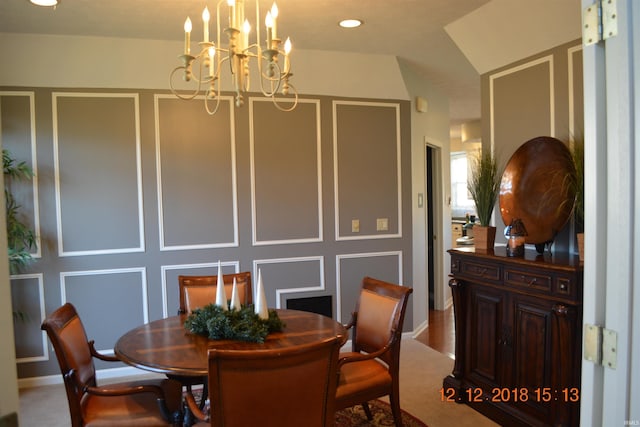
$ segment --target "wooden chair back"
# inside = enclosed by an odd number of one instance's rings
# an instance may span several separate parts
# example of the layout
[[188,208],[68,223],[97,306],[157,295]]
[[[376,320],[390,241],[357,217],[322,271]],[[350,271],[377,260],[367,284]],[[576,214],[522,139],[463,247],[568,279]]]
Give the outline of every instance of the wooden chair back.
[[95,367],[84,327],[74,306],[67,302],[48,316],[42,324],[42,328],[46,331],[55,351],[64,382],[73,426],[82,426],[82,420],[81,399],[84,393],[84,386],[96,387]]
[[[188,314],[193,310],[214,302],[216,301],[217,279],[217,275],[207,276],[200,276],[180,275],[178,278],[180,299],[179,314]],[[246,305],[253,302],[251,276],[251,272],[239,272],[241,273],[224,274],[223,279],[227,300],[231,300],[234,277],[236,280],[237,290],[239,294],[241,304]]]
[[397,285],[369,277],[364,277],[361,290],[356,306],[355,313],[356,320],[352,332],[352,352],[372,353],[381,349],[392,340],[392,344],[387,352],[382,354],[378,357],[391,366],[397,366],[399,361],[400,343],[405,313],[409,297],[413,290],[412,288]]
[[335,401],[337,382],[337,366],[340,343],[338,338],[334,337],[323,342],[283,349],[268,349],[252,352],[229,350],[209,350],[209,391],[211,406],[211,425],[230,427],[259,426],[264,427],[333,427],[335,423]]

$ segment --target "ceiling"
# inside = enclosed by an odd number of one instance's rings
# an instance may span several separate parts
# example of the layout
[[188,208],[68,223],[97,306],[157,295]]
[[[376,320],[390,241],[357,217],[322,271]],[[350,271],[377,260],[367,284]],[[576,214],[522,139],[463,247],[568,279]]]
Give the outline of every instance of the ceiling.
[[[534,53],[544,50],[529,45],[542,38],[546,49],[570,40],[565,34],[556,37],[552,25],[545,25],[544,33],[539,30],[539,23],[529,23],[538,27],[536,38],[525,32],[519,20],[532,21],[530,17],[539,13],[562,20],[575,11],[577,18],[571,17],[571,37],[578,37],[580,30],[579,0],[297,0],[277,0],[279,10],[278,25],[280,37],[290,36],[296,49],[341,51],[395,55],[410,66],[450,97],[450,114],[452,126],[480,117],[480,74],[508,63],[511,51],[526,47]],[[216,2],[200,0],[64,0],[54,9],[31,5],[27,0],[1,0],[0,5],[0,32],[96,36],[169,40],[182,40],[184,36],[182,28],[185,17],[189,15],[194,23],[194,38],[201,37],[198,23],[205,3],[215,17]],[[344,30],[336,24],[343,18],[360,18],[365,24],[358,29]],[[503,45],[495,45],[495,34],[510,42]],[[261,0],[262,9],[270,7],[272,0]],[[547,9],[559,7],[563,10],[554,12]],[[476,57],[473,65],[467,57]],[[226,1],[222,0],[222,6],[226,10]],[[514,6],[519,13],[513,14]]]

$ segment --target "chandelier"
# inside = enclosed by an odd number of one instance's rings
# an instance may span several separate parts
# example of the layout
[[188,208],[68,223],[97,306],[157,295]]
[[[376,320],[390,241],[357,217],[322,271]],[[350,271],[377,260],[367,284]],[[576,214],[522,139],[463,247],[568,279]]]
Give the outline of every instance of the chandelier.
[[[265,17],[266,41],[262,47],[260,35],[260,14],[258,0],[255,0],[255,43],[250,42],[251,23],[245,16],[244,0],[220,0],[217,5],[217,38],[215,42],[209,39],[209,22],[211,18],[209,10],[205,7],[202,14],[203,30],[203,40],[198,43],[199,49],[195,56],[191,54],[191,40],[192,22],[188,16],[185,22],[184,27],[185,36],[183,53],[179,57],[182,64],[174,69],[170,75],[170,85],[172,93],[180,99],[191,100],[200,95],[204,98],[205,107],[208,114],[212,115],[216,113],[220,104],[220,94],[222,83],[222,69],[228,66],[235,95],[235,105],[240,108],[244,103],[244,93],[250,90],[250,68],[251,60],[255,60],[260,82],[260,89],[263,95],[271,99],[276,107],[282,111],[291,111],[297,106],[298,94],[294,86],[289,83],[291,72],[290,54],[292,45],[288,37],[284,43],[278,36],[277,26],[278,10],[275,1]],[[194,89],[186,93],[179,93],[174,86],[174,81],[181,73],[183,81],[194,83]],[[221,6],[224,2],[228,7],[228,23],[221,25]],[[221,43],[221,32],[226,33],[228,40],[225,48]],[[278,93],[287,98],[277,98]],[[283,58],[282,64],[279,57]]]

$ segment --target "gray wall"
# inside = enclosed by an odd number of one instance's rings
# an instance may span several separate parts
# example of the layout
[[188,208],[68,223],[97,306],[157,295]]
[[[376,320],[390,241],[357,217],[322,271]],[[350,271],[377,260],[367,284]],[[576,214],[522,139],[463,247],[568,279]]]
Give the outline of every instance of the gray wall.
[[[4,87],[0,93],[2,105],[2,135],[4,146],[38,170],[34,183],[17,189],[28,217],[40,236],[40,252],[30,269],[11,278],[13,307],[27,313],[29,320],[15,324],[17,369],[21,378],[58,374],[56,360],[39,326],[44,315],[68,300],[76,305],[98,349],[111,349],[120,335],[143,322],[175,314],[178,306],[177,274],[214,274],[219,259],[225,271],[262,271],[269,307],[285,307],[288,298],[332,295],[334,318],[346,322],[355,303],[361,280],[364,274],[412,286],[410,139],[410,101],[336,98],[327,96],[303,97],[294,112],[283,113],[261,98],[253,98],[242,108],[234,108],[226,97],[217,116],[207,116],[200,101],[183,102],[163,91]],[[378,218],[388,218],[388,231],[376,230]],[[351,219],[360,219],[360,233],[351,232]],[[410,304],[405,327],[411,329],[412,310]]]
[[[485,74],[481,76],[483,140],[484,149],[493,150],[505,164],[519,147],[530,139],[540,136],[552,136],[568,143],[572,137],[582,137],[584,128],[583,119],[582,56],[581,41],[578,40],[562,45]],[[571,230],[572,225],[571,221],[557,234],[553,247],[555,251],[577,251]],[[502,232],[505,227],[499,212],[499,206],[495,208],[494,213],[497,230],[496,242],[506,242]]]

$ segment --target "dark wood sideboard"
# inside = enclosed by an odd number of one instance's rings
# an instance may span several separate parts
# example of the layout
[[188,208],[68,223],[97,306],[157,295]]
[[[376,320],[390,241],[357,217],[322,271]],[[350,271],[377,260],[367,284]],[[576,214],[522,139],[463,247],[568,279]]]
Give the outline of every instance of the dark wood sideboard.
[[583,283],[583,269],[577,255],[540,253],[527,250],[524,257],[506,257],[506,248],[498,247],[487,253],[478,253],[472,248],[458,248],[449,250],[451,257],[451,272],[449,285],[452,291],[455,320],[455,360],[452,374],[444,378],[442,394],[444,400],[467,404],[502,425],[517,426],[579,426]]

